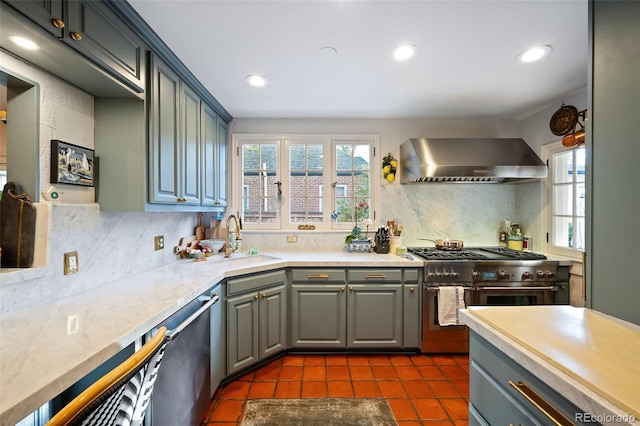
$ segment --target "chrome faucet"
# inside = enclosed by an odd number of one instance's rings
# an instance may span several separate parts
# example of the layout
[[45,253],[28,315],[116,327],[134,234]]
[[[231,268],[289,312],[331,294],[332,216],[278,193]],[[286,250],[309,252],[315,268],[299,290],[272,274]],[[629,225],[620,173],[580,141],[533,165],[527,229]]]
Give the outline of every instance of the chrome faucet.
[[[237,242],[241,240],[241,228],[240,223],[237,217],[232,214],[227,218],[226,225],[226,233],[224,253],[225,253],[224,257],[229,258],[232,252],[236,252],[238,243]],[[236,231],[236,243],[232,249],[230,242],[230,222],[233,217],[235,223]]]

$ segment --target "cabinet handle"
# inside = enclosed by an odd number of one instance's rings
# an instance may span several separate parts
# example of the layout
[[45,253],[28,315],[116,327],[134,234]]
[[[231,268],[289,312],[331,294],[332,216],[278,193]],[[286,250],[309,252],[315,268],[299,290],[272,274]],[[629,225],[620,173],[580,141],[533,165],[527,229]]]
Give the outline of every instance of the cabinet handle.
[[367,279],[375,279],[373,278],[380,279],[385,279],[386,277],[386,275],[384,274],[366,274],[365,277]]
[[82,38],[81,34],[78,32],[70,32],[70,36],[73,40],[78,41],[80,41]]
[[259,295],[256,294],[254,297],[255,300],[258,300],[259,299]]
[[214,205],[219,205],[222,203],[220,201],[216,201],[215,200]]
[[341,292],[344,292],[345,290],[344,286],[343,288],[342,286],[340,289]]
[[349,289],[351,291],[353,291],[354,290],[352,286],[350,286]]
[[309,274],[308,277],[310,279],[328,279],[329,277],[329,275],[327,274]]
[[64,21],[60,18],[55,18],[51,20],[54,27],[61,29],[65,27],[65,25]]
[[533,405],[557,426],[574,426],[574,424],[561,413],[559,412],[540,396],[538,395],[525,384],[520,381],[517,384],[510,380],[509,385],[513,388]]
[[411,287],[410,290],[410,292],[414,292],[414,287]]
[[267,296],[267,294],[266,293],[262,293],[262,298],[266,298]]

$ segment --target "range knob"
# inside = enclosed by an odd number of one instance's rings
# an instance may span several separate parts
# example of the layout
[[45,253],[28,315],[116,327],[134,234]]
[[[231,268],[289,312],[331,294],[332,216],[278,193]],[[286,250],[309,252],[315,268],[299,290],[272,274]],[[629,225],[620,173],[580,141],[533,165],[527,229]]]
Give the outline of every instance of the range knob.
[[548,278],[553,278],[555,276],[554,272],[548,270],[545,272],[545,276]]
[[459,273],[457,272],[453,272],[452,275],[454,278],[458,278],[459,277]]
[[481,275],[478,271],[474,271],[473,270],[472,275],[473,280],[478,280],[481,276]]
[[533,279],[533,274],[529,271],[525,271],[522,275],[522,279],[524,280],[529,279]]
[[537,277],[540,278],[544,278],[545,276],[545,272],[542,270],[538,270],[537,273]]
[[509,274],[505,271],[499,271],[498,274],[499,279],[505,279],[509,278]]

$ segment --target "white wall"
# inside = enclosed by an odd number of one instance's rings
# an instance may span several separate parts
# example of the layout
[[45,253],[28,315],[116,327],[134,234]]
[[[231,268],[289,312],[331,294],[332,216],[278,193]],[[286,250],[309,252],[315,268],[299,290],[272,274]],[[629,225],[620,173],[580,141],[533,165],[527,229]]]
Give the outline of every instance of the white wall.
[[[532,148],[537,154],[541,156],[542,146],[561,140],[561,136],[556,136],[551,132],[549,124],[552,116],[563,104],[575,106],[580,111],[587,108],[587,90],[586,86],[581,90],[566,97],[562,98],[519,121],[519,134]],[[543,207],[541,198],[545,185],[544,180],[519,186],[519,202],[517,214],[527,226],[528,231],[534,239],[534,250],[546,251],[546,230],[545,219],[542,215]]]

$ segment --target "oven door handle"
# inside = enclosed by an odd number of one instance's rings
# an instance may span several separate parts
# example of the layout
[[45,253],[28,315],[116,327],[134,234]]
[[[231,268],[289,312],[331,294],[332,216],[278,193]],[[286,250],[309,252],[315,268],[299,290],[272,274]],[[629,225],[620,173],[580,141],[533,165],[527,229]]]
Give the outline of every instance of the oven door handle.
[[539,290],[548,291],[558,291],[558,286],[528,286],[530,287],[522,286],[515,287],[509,286],[500,287],[492,286],[488,286],[486,287],[475,287],[469,290],[474,291],[506,291],[504,290],[511,291],[530,291],[534,290],[535,291]]

